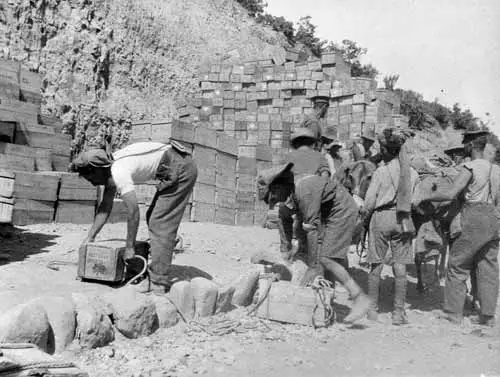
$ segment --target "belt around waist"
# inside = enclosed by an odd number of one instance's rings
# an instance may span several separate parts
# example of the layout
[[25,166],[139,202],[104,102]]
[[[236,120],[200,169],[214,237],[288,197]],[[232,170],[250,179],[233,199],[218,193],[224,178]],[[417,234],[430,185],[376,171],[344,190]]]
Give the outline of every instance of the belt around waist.
[[379,207],[375,208],[375,211],[380,211],[391,210],[395,211],[396,209],[396,204],[389,203],[391,204],[386,204]]

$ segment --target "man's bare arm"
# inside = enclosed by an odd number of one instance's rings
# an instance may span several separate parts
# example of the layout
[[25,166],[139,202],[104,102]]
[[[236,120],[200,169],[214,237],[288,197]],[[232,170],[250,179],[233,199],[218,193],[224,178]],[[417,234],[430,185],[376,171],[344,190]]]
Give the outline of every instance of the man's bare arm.
[[94,222],[89,232],[86,242],[93,242],[98,234],[101,230],[108,219],[113,207],[113,203],[116,192],[116,188],[112,182],[108,182],[108,183],[105,187],[102,201],[99,206],[96,214],[94,220]]

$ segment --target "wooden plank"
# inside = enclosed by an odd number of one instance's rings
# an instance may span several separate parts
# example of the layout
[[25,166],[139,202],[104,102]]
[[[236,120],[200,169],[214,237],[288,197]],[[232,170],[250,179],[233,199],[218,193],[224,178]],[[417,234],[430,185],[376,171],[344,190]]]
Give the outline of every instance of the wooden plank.
[[55,215],[55,222],[60,223],[87,224],[93,223],[96,207],[96,201],[70,200],[59,200],[57,204]]
[[234,209],[236,206],[236,192],[233,190],[223,189],[218,187],[216,191],[215,198],[216,209],[223,208],[227,208]]
[[44,115],[39,114],[38,118],[41,125],[53,127],[54,128],[56,133],[61,133],[63,129],[63,125],[62,120],[54,116],[50,116]]
[[59,183],[59,177],[55,175],[39,173],[21,172],[15,171],[14,196],[16,199],[20,198],[47,201],[56,201]]
[[53,221],[54,215],[55,201],[45,201],[29,199],[17,199],[16,197],[15,201],[12,221],[13,225],[26,225],[40,223],[49,223]]
[[[323,323],[325,316],[324,308],[319,297],[311,287],[299,287],[287,281],[279,281],[272,284],[267,296],[257,310],[257,315],[261,318],[268,319],[281,322],[312,326],[312,320],[313,316],[319,324]],[[326,296],[325,300],[333,303],[334,294],[332,289],[325,289]],[[259,287],[263,288],[258,290],[263,293],[267,291],[264,286],[266,279],[259,279]]]
[[236,208],[243,211],[254,211],[256,198],[256,192],[254,191],[237,191],[236,196],[236,204],[235,208]]
[[[3,355],[2,360],[7,360],[11,363],[4,366],[23,366],[22,370],[13,370],[9,372],[6,371],[2,372],[2,377],[38,376],[42,375],[48,377],[89,377],[87,373],[75,367],[54,368],[61,362],[61,359],[52,357],[38,348],[4,348],[0,348],[0,350]],[[44,364],[50,367],[39,367]]]
[[215,205],[197,202],[193,202],[191,210],[191,221],[198,222],[208,222],[213,223],[215,220]]
[[235,225],[235,210],[233,209],[227,208],[217,207],[215,211],[215,223],[225,225]]

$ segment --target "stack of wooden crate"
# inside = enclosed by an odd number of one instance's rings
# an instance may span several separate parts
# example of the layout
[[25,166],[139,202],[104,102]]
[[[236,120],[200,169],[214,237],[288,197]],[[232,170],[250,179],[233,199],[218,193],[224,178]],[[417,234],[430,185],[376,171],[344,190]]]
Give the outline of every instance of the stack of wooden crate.
[[55,216],[55,222],[62,223],[87,224],[92,223],[94,218],[98,193],[96,187],[91,184],[86,180],[73,173],[55,173],[54,175],[58,176],[60,181],[58,193],[58,197]]
[[14,180],[15,176],[12,172],[0,170],[0,224],[11,223],[12,219],[13,205],[14,201],[13,197],[14,189]]

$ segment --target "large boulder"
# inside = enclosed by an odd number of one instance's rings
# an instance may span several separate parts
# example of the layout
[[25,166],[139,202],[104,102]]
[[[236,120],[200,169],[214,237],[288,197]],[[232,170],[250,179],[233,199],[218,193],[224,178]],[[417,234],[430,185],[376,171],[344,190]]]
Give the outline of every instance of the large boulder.
[[49,319],[43,306],[34,301],[31,301],[24,304],[19,305],[9,310],[0,317],[0,343],[29,343],[34,344],[45,352],[48,352],[49,337],[53,337]]
[[155,302],[156,312],[158,319],[158,324],[159,328],[168,328],[174,326],[178,323],[180,318],[178,312],[176,308],[168,298],[164,296],[153,295],[153,301]]
[[49,339],[48,349],[49,353],[59,353],[65,350],[72,342],[74,340],[76,328],[76,312],[74,303],[70,299],[61,297],[43,297],[35,301],[45,309],[53,334],[53,338]]
[[129,338],[137,338],[143,336],[148,336],[158,329],[158,318],[156,312],[155,302],[149,297],[145,295],[136,293],[135,289],[131,286],[127,286],[119,289],[104,298],[110,305],[112,309],[112,314],[115,327],[125,336]]
[[232,300],[232,304],[238,306],[247,306],[251,304],[255,293],[257,289],[257,285],[260,273],[258,270],[253,270],[243,275],[235,281],[232,285],[235,289],[235,291]]
[[193,297],[195,310],[194,311],[194,318],[198,319],[202,317],[207,317],[213,315],[215,312],[216,305],[218,292],[218,286],[214,282],[207,279],[200,277],[198,277],[191,280],[191,293]]
[[173,303],[180,312],[186,321],[193,319],[194,313],[194,301],[191,290],[189,281],[180,281],[174,284],[173,284],[169,291],[168,296]]
[[219,287],[218,291],[216,307],[215,314],[229,312],[233,307],[232,302],[233,296],[235,292],[235,287],[230,285]]
[[114,330],[111,320],[102,308],[102,304],[96,299],[92,299],[82,294],[74,293],[72,296],[76,311],[76,332],[75,339],[78,339],[80,345],[84,348],[94,348],[106,346],[113,341],[115,337]]

